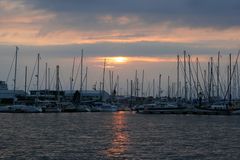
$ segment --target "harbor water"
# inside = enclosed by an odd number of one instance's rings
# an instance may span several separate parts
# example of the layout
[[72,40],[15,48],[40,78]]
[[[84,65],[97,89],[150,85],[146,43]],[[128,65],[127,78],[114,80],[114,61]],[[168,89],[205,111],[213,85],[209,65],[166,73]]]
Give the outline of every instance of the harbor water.
[[1,128],[0,135],[0,159],[60,159],[146,159],[191,160],[195,159],[218,160],[240,159],[240,116],[178,115],[163,115],[139,114],[128,112],[116,112],[114,113],[49,113],[29,114],[17,113],[19,114],[4,113],[0,114],[0,124]]

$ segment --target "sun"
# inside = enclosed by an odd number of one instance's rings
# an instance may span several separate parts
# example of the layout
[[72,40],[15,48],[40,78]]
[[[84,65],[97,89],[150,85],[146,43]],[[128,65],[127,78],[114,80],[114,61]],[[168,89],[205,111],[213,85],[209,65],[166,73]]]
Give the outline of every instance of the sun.
[[126,63],[128,60],[128,58],[126,57],[112,57],[112,61],[116,63]]

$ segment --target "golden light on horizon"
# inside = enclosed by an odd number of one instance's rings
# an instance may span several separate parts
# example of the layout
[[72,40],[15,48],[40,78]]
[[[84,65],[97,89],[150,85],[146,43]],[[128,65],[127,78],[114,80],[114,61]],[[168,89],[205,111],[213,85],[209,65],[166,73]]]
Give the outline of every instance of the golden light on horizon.
[[128,58],[126,57],[112,57],[110,60],[116,63],[124,63],[128,62]]

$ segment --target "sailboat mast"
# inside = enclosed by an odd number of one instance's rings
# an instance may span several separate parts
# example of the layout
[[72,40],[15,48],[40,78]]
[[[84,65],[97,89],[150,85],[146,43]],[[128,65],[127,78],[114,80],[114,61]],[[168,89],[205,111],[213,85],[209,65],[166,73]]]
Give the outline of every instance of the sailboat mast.
[[167,88],[168,94],[168,100],[170,97],[170,76],[168,76],[168,90]]
[[185,98],[185,102],[187,99],[187,81],[186,76],[187,78],[186,71],[186,52],[184,49],[184,86],[185,90],[184,88],[185,95],[184,93]]
[[80,66],[81,64],[80,77],[80,102],[82,98],[82,94],[83,80],[83,48],[81,51],[81,62]]
[[199,61],[197,56],[196,61],[196,78],[197,80],[196,93],[198,99],[199,89]]
[[60,87],[59,84],[60,86],[59,72],[59,65],[57,65],[56,68],[56,84],[57,98],[58,102],[60,97],[59,96],[59,91]]
[[231,64],[232,66],[231,61],[231,52],[229,55],[229,102],[231,102],[232,94],[231,88],[232,86],[231,87],[232,83],[231,82],[232,78],[231,77],[232,73],[231,68],[232,68]]
[[74,80],[73,79],[75,66],[75,58],[74,56],[73,62],[72,71],[70,79],[70,90],[72,93],[73,89],[73,82]]
[[178,54],[177,57],[177,99],[180,97],[179,94],[180,96],[179,91],[179,68],[180,58]]
[[48,77],[48,63],[46,63],[45,66],[46,67],[45,70],[45,93],[47,91],[47,87]]
[[106,63],[106,59],[104,59],[103,73],[102,87],[101,100],[102,100],[104,92],[105,76],[105,71]]
[[48,68],[48,88],[49,92],[51,88],[51,79],[50,68]]
[[127,98],[129,95],[129,91],[128,93],[129,89],[129,83],[127,78],[127,93],[126,91]]
[[85,91],[87,91],[88,79],[88,67],[86,67],[86,77],[85,81],[86,79],[85,86]]
[[213,77],[213,57],[211,57],[211,63],[210,61],[211,68],[210,72],[211,76],[210,74],[211,78],[210,76],[211,79],[210,80],[210,88],[212,93],[212,97],[214,97],[214,90]]
[[117,75],[117,95],[121,94],[120,93],[119,84],[119,75]]
[[135,89],[135,95],[137,98],[138,94],[138,85],[137,78],[138,80],[137,73],[137,69],[135,72],[135,85],[134,83]]
[[27,93],[27,75],[28,69],[26,65],[25,67],[25,82],[24,86],[25,96]]
[[144,69],[142,72],[142,81],[141,94],[142,98],[144,95]]
[[15,60],[15,66],[14,79],[14,94],[16,90],[16,85],[17,71],[18,57],[18,52],[19,48],[16,46]]
[[155,77],[153,80],[153,98],[155,98]]
[[159,98],[161,98],[161,74],[159,74]]
[[191,102],[192,98],[192,79],[191,74],[192,76],[191,69],[191,59],[190,55],[188,55],[188,59],[189,71],[189,98]]
[[39,89],[39,67],[40,63],[39,65],[40,61],[40,53],[38,53],[37,58],[37,92]]
[[130,107],[132,107],[132,103],[133,95],[133,80],[131,80],[130,85]]
[[218,52],[218,56],[217,69],[217,98],[221,97],[220,96],[220,92],[219,88],[220,84],[220,51]]
[[112,83],[111,76],[111,70],[109,70],[109,88],[110,86],[109,91],[111,96],[112,94],[112,86],[111,81]]
[[210,72],[211,68],[210,70],[211,65],[210,67],[210,62],[208,62],[208,100],[210,103],[211,93],[211,77]]

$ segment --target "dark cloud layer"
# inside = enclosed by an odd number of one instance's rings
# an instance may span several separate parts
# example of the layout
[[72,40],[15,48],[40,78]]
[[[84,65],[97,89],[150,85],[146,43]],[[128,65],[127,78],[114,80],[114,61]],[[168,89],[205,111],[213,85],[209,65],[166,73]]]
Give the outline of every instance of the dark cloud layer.
[[35,7],[58,13],[60,15],[68,15],[68,22],[73,23],[80,17],[84,16],[89,17],[88,22],[86,18],[84,22],[88,23],[96,20],[92,17],[96,16],[109,14],[115,16],[132,15],[140,17],[140,19],[146,23],[153,23],[170,22],[175,25],[189,26],[198,27],[211,27],[220,28],[235,27],[240,25],[240,23],[238,15],[240,15],[240,0],[130,0],[132,1],[126,0],[68,0],[67,1],[63,0],[59,1],[60,0],[32,0],[30,3]]

